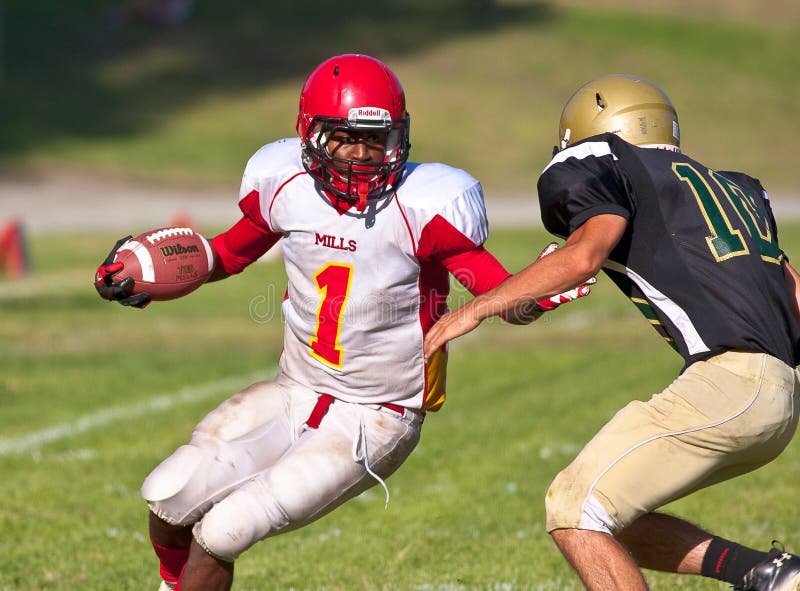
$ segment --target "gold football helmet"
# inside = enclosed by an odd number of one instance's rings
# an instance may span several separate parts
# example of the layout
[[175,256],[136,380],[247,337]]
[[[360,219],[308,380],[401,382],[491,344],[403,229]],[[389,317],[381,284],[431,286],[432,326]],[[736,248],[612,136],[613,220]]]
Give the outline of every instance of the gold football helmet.
[[591,136],[606,132],[614,133],[630,143],[644,147],[658,147],[678,151],[680,147],[680,136],[677,114],[670,98],[657,86],[648,80],[633,75],[618,74],[599,77],[582,86],[568,101],[562,112],[559,129],[559,146],[562,150],[572,144]]

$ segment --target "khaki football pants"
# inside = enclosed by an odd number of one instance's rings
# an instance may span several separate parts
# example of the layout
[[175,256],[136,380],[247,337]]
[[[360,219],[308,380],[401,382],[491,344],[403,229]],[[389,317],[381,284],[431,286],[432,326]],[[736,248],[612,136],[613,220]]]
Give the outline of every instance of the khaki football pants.
[[791,440],[798,422],[800,386],[795,370],[776,358],[760,353],[726,352],[709,359],[694,363],[661,393],[655,395],[647,402],[633,401],[617,413],[582,450],[570,465],[557,475],[546,495],[547,530],[575,528],[615,534],[643,515],[700,489],[754,470],[776,458]]

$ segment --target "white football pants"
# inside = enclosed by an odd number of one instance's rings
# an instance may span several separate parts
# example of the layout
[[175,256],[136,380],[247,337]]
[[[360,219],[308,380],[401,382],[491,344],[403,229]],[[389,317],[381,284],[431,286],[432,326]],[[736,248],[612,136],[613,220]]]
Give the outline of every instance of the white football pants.
[[423,413],[407,409],[403,414],[377,405],[363,405],[334,400],[316,430],[305,424],[318,399],[318,394],[280,374],[275,381],[255,383],[221,404],[197,425],[188,444],[180,447],[151,472],[144,482],[141,491],[153,512],[168,523],[176,525],[194,525],[194,537],[211,555],[232,562],[244,551],[261,539],[298,528],[315,520],[376,484],[393,473],[418,444]]

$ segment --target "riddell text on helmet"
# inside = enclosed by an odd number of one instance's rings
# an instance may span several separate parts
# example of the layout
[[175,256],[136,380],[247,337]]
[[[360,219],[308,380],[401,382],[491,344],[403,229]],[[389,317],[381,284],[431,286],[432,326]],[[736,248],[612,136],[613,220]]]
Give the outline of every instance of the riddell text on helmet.
[[366,119],[380,121],[391,121],[391,114],[385,109],[377,107],[356,107],[350,109],[348,113],[348,120],[355,121]]

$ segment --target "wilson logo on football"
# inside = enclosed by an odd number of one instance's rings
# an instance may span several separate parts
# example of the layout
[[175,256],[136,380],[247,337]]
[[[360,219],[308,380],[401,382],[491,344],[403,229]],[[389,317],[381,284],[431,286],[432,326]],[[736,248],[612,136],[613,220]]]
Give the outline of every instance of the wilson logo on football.
[[187,247],[180,244],[159,247],[160,252],[165,258],[168,257],[185,254],[199,252],[199,248],[195,245],[191,245]]

